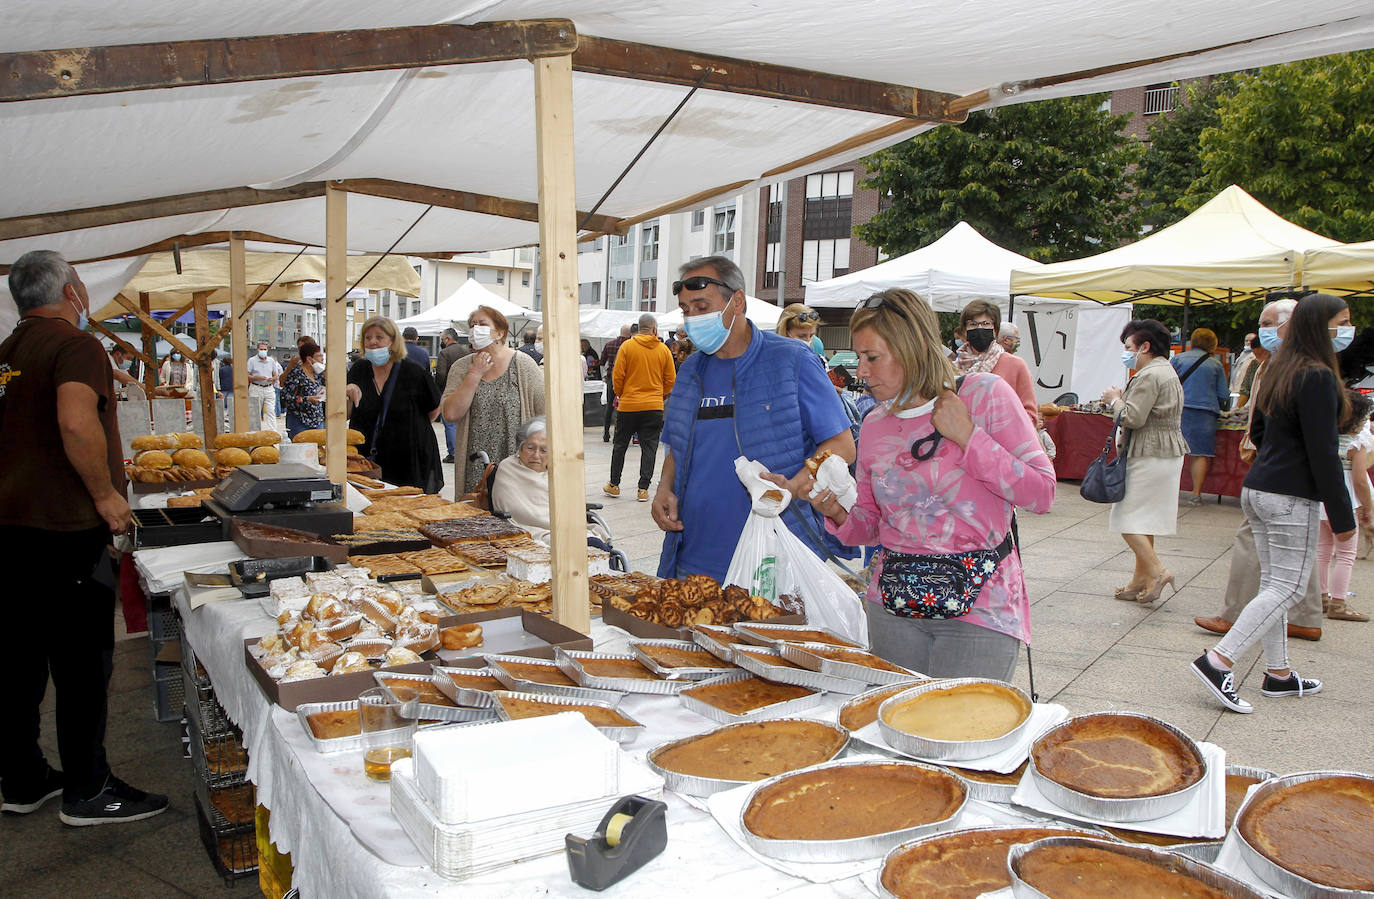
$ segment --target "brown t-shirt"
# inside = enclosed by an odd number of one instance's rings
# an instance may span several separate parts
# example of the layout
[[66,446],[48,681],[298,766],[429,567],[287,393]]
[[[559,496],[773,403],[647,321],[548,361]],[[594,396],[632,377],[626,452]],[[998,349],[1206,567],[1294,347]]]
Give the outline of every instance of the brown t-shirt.
[[86,384],[97,394],[99,415],[105,435],[112,485],[123,495],[125,482],[111,366],[99,340],[64,320],[48,318],[22,319],[13,332],[0,346],[0,435],[0,524],[68,531],[94,528],[103,522],[83,481],[66,456],[58,421],[57,387],[70,381]]

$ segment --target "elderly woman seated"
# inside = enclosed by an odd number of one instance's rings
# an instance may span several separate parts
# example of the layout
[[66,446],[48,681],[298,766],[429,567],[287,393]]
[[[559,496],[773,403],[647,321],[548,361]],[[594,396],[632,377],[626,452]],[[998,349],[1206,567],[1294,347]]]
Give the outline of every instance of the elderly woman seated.
[[[490,489],[491,511],[508,515],[513,523],[530,532],[534,539],[547,544],[550,540],[550,523],[547,426],[545,416],[537,416],[524,421],[517,432],[517,453],[499,462]],[[598,535],[589,530],[588,545],[605,550],[611,549]]]

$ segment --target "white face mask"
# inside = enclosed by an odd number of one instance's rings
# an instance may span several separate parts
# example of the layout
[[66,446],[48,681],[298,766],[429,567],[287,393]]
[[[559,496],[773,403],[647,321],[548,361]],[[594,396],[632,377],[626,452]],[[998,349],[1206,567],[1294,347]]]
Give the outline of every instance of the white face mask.
[[480,350],[485,348],[493,343],[492,328],[486,325],[475,325],[470,327],[469,338],[474,349]]
[[265,360],[268,356],[268,351],[264,349],[260,349],[256,352],[259,359],[263,359]]
[[535,351],[542,353],[544,348],[544,344],[543,341],[536,341],[534,344]]
[[325,363],[318,361],[313,363],[313,370],[316,375],[322,373],[325,369]]

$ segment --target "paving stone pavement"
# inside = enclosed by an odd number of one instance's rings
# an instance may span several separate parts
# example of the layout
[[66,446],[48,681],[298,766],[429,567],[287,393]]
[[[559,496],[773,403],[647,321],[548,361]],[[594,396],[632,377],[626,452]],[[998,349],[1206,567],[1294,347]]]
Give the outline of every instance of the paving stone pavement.
[[[1133,559],[1119,537],[1107,531],[1107,508],[1081,500],[1075,483],[1060,483],[1051,513],[1020,516],[1020,530],[1032,606],[1035,684],[1042,700],[1062,703],[1074,714],[1107,709],[1136,710],[1166,719],[1194,737],[1222,745],[1230,762],[1285,772],[1319,769],[1374,771],[1374,722],[1364,689],[1374,680],[1374,624],[1326,621],[1320,642],[1289,641],[1293,667],[1326,683],[1323,693],[1301,699],[1269,699],[1257,692],[1263,668],[1254,649],[1239,661],[1243,695],[1257,707],[1253,715],[1223,711],[1186,668],[1215,639],[1194,626],[1192,617],[1218,613],[1229,567],[1231,538],[1243,518],[1235,499],[1180,507],[1178,535],[1158,540],[1163,561],[1176,574],[1178,590],[1148,608],[1114,600],[1111,592],[1127,580]],[[180,726],[154,723],[148,639],[121,635],[111,690],[108,752],[117,774],[137,786],[170,794],[172,807],[162,816],[129,825],[69,829],[58,822],[54,804],[32,816],[0,819],[0,896],[216,896],[225,892],[200,843],[191,795],[194,783],[191,762],[182,758]],[[632,491],[612,500],[600,494],[609,474],[611,446],[601,441],[600,427],[584,430],[587,500],[605,504],[617,547],[625,550],[635,570],[655,571],[661,538],[645,503],[636,502]],[[1374,561],[1359,560],[1352,583],[1357,608],[1374,607]],[[51,694],[43,715],[44,749],[56,760]],[[256,880],[248,879],[232,888],[232,895],[258,896]],[[631,488],[640,448],[631,446],[625,465]],[[1017,683],[1029,687],[1024,655],[1017,669]]]

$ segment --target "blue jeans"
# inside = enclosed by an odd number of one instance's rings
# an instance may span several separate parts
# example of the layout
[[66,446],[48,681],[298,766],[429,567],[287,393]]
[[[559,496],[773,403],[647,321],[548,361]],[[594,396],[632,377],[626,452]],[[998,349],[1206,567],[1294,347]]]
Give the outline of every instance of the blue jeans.
[[454,456],[454,445],[456,437],[456,423],[444,421],[444,428],[446,441],[447,455]]
[[1241,506],[1253,531],[1260,568],[1259,592],[1243,609],[1231,628],[1215,648],[1216,653],[1234,661],[1257,641],[1261,641],[1266,666],[1270,671],[1289,668],[1286,650],[1287,611],[1302,600],[1315,563],[1319,525],[1319,504],[1313,500],[1243,488],[1241,496]]

